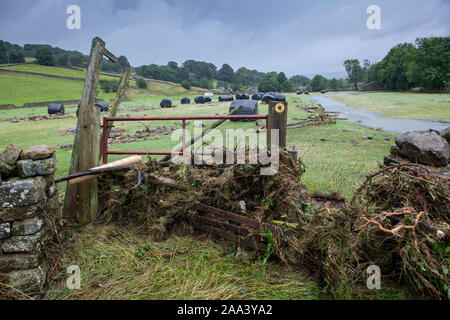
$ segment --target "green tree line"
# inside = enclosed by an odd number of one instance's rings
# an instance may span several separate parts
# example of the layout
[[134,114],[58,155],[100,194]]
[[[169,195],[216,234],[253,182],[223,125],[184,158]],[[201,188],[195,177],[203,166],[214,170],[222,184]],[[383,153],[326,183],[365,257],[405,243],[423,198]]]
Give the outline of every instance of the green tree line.
[[410,43],[404,43],[394,46],[380,62],[374,63],[365,60],[362,67],[358,59],[348,59],[344,63],[348,76],[348,80],[353,84],[356,89],[359,82],[368,82],[377,81],[383,88],[391,90],[405,90],[417,87],[421,87],[426,89],[439,90],[450,87],[450,37],[431,37],[427,38],[418,38],[414,44]]

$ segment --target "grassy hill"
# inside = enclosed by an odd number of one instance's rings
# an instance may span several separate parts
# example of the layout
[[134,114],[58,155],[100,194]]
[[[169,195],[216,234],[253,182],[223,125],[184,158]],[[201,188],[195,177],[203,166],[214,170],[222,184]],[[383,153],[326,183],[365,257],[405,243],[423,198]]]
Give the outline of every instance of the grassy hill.
[[[86,74],[86,70],[49,66],[43,66],[31,64],[21,64],[23,65],[5,66],[0,66],[0,99],[0,104],[13,104],[19,107],[25,103],[59,100],[73,100],[81,98],[84,82],[75,80],[54,78],[47,75],[60,76],[80,79],[84,79]],[[195,88],[189,91],[183,88],[180,84],[156,80],[148,80],[148,89],[138,89],[135,81],[131,80],[129,84],[130,88],[126,95],[130,97],[165,96],[169,95],[176,96],[198,94],[207,90]],[[107,101],[115,96],[115,93],[106,93],[99,89],[98,97]],[[39,74],[26,74],[3,72],[2,69],[37,73]],[[102,72],[100,79],[117,80],[118,78]]]

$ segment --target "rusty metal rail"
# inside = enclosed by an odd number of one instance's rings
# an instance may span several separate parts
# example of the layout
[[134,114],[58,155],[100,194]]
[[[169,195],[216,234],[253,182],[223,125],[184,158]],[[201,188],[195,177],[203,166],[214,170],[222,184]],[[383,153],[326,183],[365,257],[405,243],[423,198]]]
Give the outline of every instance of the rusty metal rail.
[[210,115],[208,116],[157,116],[135,117],[129,117],[103,118],[102,153],[102,158],[105,165],[108,161],[108,154],[121,155],[170,155],[173,153],[169,151],[110,151],[108,145],[108,128],[114,127],[110,123],[116,122],[137,121],[152,121],[175,120],[182,120],[182,140],[183,151],[179,152],[175,152],[174,154],[183,155],[185,150],[186,142],[185,129],[186,131],[186,120],[218,120],[222,119],[231,120],[253,120],[262,119],[266,120],[266,129],[268,126],[268,115]]

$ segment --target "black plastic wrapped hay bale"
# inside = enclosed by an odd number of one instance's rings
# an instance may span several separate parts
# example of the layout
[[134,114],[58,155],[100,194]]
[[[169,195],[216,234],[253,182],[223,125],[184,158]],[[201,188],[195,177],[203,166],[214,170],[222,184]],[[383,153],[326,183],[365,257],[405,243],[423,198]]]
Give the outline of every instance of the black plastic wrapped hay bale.
[[265,103],[269,103],[271,101],[275,101],[286,102],[285,97],[283,94],[275,93],[267,93],[262,97],[262,101]]
[[205,97],[204,100],[205,104],[207,102],[212,102],[212,99],[209,97]]
[[65,114],[64,104],[49,104],[48,107],[48,114]]
[[236,100],[248,100],[250,99],[249,95],[248,95],[244,93],[240,94],[237,94],[236,96]]
[[196,103],[201,104],[205,103],[205,98],[202,96],[197,96],[197,98],[196,96],[194,100],[195,102]]
[[[229,114],[230,113],[236,108],[237,108],[242,105],[244,107],[243,108],[233,115],[257,115],[258,113],[258,101],[254,100],[236,100],[231,103],[229,110]],[[231,120],[234,121],[257,121],[255,120]]]
[[185,97],[181,99],[181,104],[190,104],[191,100],[189,98]]
[[251,98],[253,99],[251,100],[261,100],[264,94],[262,93],[257,93],[253,94]]
[[160,105],[162,108],[171,107],[172,107],[172,101],[169,99],[163,99],[160,103]]
[[218,99],[219,102],[229,101],[233,101],[234,99],[235,98],[231,95],[222,95],[224,96],[219,96]]
[[101,102],[94,104],[98,107],[99,107],[101,112],[105,112],[109,111],[109,104],[105,102]]

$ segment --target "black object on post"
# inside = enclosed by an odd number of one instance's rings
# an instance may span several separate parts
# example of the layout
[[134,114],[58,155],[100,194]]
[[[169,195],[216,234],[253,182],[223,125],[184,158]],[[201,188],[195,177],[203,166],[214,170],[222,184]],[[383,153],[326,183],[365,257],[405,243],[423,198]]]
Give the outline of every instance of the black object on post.
[[48,107],[48,114],[65,114],[64,104],[49,104]]

